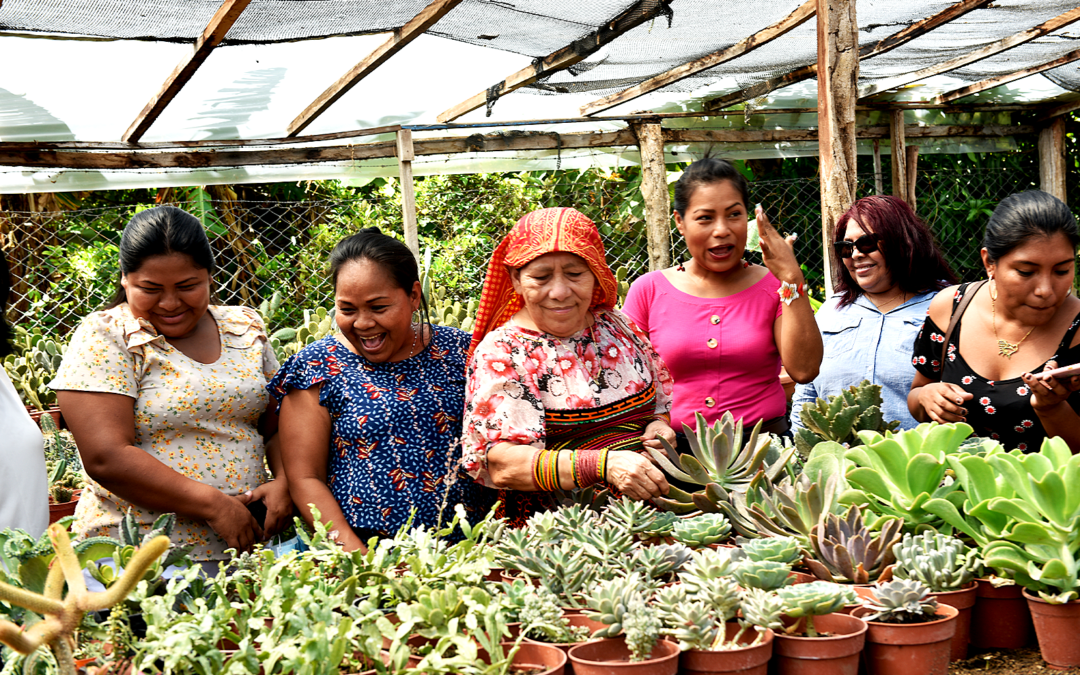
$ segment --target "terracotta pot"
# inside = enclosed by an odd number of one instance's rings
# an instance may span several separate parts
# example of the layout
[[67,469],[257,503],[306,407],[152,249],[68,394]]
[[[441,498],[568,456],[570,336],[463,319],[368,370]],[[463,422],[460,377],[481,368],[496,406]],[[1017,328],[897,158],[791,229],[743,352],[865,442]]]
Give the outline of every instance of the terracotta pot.
[[[949,667],[951,643],[956,628],[959,611],[954,607],[940,603],[937,612],[941,619],[922,623],[894,624],[867,620],[868,628],[863,656],[867,675],[946,675]],[[870,608],[857,608],[851,616],[859,618],[871,613]]]
[[667,640],[658,640],[649,658],[639,662],[629,662],[630,652],[623,638],[592,641],[577,645],[569,651],[569,656],[575,675],[673,675],[677,673],[680,653],[678,645]]
[[865,621],[845,614],[833,613],[813,618],[815,629],[820,633],[827,633],[831,636],[814,638],[789,636],[778,632],[774,638],[772,663],[776,675],[857,675],[859,666],[859,656],[863,649],[867,625]]
[[[378,671],[374,666],[374,661],[372,658],[361,655],[356,656],[366,670],[360,671],[358,675],[375,675]],[[380,651],[379,658],[384,666],[389,666],[390,664],[391,658],[389,653],[385,651]]]
[[49,506],[49,524],[55,523],[62,518],[74,515],[82,490],[78,489],[73,492],[73,500],[61,503],[54,503],[50,501]]
[[516,580],[520,580],[535,587],[540,587],[540,581],[538,578],[532,577],[517,570],[504,570],[502,573],[502,580],[511,583]]
[[1072,601],[1065,604],[1051,604],[1025,589],[1023,594],[1028,603],[1042,658],[1051,669],[1063,670],[1080,665],[1080,642],[1077,638],[1077,631],[1080,627],[1080,601]]
[[489,570],[487,575],[484,576],[485,580],[496,583],[498,583],[504,580],[504,568],[494,567]]
[[1023,588],[1018,585],[1008,585],[995,588],[988,579],[978,579],[975,607],[971,614],[970,643],[973,647],[985,649],[991,648],[1012,649],[1023,647],[1030,642],[1032,635],[1032,625],[1031,614],[1023,594]]
[[812,574],[793,570],[788,576],[793,579],[792,585],[797,584],[810,583],[819,579]]
[[846,605],[837,612],[850,615],[855,610],[863,606],[862,600],[872,600],[874,596],[873,594],[874,586],[871,584],[857,584],[851,586],[855,592],[859,601],[854,604]]
[[[511,672],[541,668],[545,668],[539,675],[565,675],[568,670],[568,658],[566,653],[555,646],[532,642],[521,642],[511,662]],[[515,646],[513,642],[502,642],[503,649],[508,651]]]
[[978,584],[974,581],[965,588],[953,591],[931,593],[939,602],[957,608],[959,612],[956,631],[953,637],[950,658],[952,662],[966,658],[970,639],[971,611],[975,603]]
[[[598,630],[605,628],[606,624],[592,620],[583,615],[564,615],[571,626],[583,626],[589,629],[590,634]],[[571,648],[586,641],[574,643],[548,643],[533,639],[526,636],[524,642],[543,644],[547,644],[558,648],[565,652],[569,652]],[[572,671],[572,664],[568,664],[568,670]]]
[[[680,661],[680,673],[699,675],[726,673],[738,673],[742,675],[766,675],[768,664],[773,652],[773,631],[766,629],[761,643],[751,646],[717,651],[693,649],[683,652]],[[741,628],[737,622],[729,622],[726,626],[726,638],[731,641]],[[757,638],[758,632],[751,629],[740,638],[740,644],[748,644]]]

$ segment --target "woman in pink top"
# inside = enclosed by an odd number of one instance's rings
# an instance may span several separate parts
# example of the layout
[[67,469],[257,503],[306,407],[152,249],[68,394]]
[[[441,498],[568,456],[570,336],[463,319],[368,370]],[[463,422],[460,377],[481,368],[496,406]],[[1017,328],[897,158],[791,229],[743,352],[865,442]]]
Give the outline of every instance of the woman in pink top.
[[631,287],[623,311],[644,331],[669,368],[674,380],[671,428],[694,427],[694,413],[699,410],[710,423],[728,411],[749,426],[763,420],[763,430],[787,434],[786,398],[778,377],[782,361],[795,382],[811,382],[817,375],[824,347],[804,287],[804,276],[792,250],[793,236],[785,240],[771,225],[759,205],[756,210],[764,267],[741,260],[747,242],[749,191],[746,179],[726,160],[707,158],[692,163],[675,185],[674,217],[678,230],[684,236],[691,259],[684,264],[641,276]]

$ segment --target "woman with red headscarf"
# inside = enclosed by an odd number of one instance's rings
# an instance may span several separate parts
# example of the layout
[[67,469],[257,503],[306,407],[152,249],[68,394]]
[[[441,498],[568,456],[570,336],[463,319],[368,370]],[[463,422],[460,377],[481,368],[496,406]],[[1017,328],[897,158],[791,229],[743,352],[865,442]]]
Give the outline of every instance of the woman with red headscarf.
[[644,452],[644,444],[659,447],[659,436],[675,441],[669,422],[672,382],[668,370],[644,336],[615,308],[617,283],[604,259],[604,248],[593,222],[570,207],[534,211],[521,219],[496,249],[490,262],[474,329],[466,395],[466,420],[462,439],[465,468],[479,483],[511,491],[502,495],[506,516],[514,523],[550,504],[543,494],[603,483],[632,498],[643,500],[667,493],[667,481]]

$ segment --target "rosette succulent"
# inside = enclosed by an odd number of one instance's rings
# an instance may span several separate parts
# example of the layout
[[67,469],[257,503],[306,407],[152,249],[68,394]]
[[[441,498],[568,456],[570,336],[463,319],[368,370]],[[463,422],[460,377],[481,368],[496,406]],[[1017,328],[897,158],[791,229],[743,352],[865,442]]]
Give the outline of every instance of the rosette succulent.
[[694,548],[701,548],[722,541],[730,534],[731,526],[727,519],[719,513],[703,513],[693,517],[678,520],[673,528],[672,535],[676,541]]
[[755,539],[739,539],[737,542],[750,561],[770,561],[789,564],[793,563],[801,558],[801,552],[798,540],[793,537],[781,536],[774,536]]
[[738,565],[734,572],[734,577],[743,588],[757,588],[765,590],[774,590],[788,585],[793,582],[790,576],[791,568],[789,564],[772,561],[763,561],[745,560]]
[[930,589],[915,579],[894,579],[888,582],[876,584],[873,591],[874,596],[873,600],[864,600],[863,605],[874,612],[864,616],[864,620],[888,623],[910,623],[924,621],[925,617],[935,615],[938,607],[937,599],[931,595]]
[[823,581],[816,581],[810,583],[788,586],[775,591],[783,608],[783,613],[796,622],[783,630],[789,634],[798,632],[800,625],[804,626],[804,631],[809,638],[818,636],[813,624],[813,617],[831,613],[857,601],[857,596],[851,587]]
[[903,524],[899,519],[884,519],[878,521],[879,531],[872,531],[864,525],[859,505],[852,505],[844,518],[829,513],[821,523],[815,526],[811,534],[811,548],[813,557],[805,556],[804,562],[814,575],[823,580],[836,582],[864,584],[891,576],[891,567],[895,561],[893,547],[901,538],[900,530]]
[[905,534],[902,540],[892,547],[896,562],[893,574],[898,578],[916,580],[927,586],[933,592],[950,591],[965,587],[981,574],[982,563],[977,550],[966,546],[957,538],[935,532],[928,532],[917,535]]

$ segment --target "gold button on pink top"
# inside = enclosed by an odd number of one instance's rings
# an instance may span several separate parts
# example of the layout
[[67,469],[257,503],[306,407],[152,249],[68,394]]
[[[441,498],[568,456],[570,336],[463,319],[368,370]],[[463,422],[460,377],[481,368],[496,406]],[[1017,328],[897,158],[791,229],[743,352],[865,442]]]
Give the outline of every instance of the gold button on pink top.
[[710,322],[714,325],[720,324],[719,323],[721,318],[717,315],[712,315],[710,318]]
[[714,407],[716,402],[714,398],[712,397],[707,397],[704,402],[706,406],[710,408]]
[[708,339],[707,344],[710,349],[714,349],[716,348],[718,344],[716,339],[715,338],[712,338]]

